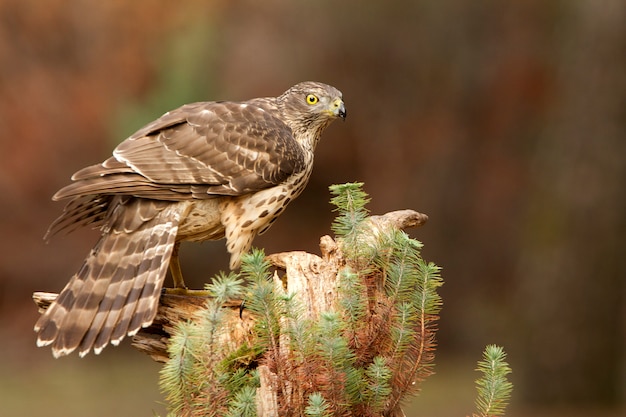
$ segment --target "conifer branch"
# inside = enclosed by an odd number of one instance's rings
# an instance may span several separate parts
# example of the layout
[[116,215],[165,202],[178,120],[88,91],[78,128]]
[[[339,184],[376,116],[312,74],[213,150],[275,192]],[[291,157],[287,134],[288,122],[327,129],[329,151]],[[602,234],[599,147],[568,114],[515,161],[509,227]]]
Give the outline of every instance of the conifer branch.
[[329,417],[333,415],[330,412],[328,404],[324,397],[319,392],[315,392],[310,395],[308,399],[308,404],[304,411],[306,416],[311,417]]
[[478,396],[476,402],[479,417],[483,417],[500,416],[504,414],[507,405],[510,398],[513,386],[507,379],[507,375],[511,373],[511,369],[506,361],[506,354],[502,347],[494,345],[488,345],[483,352],[483,359],[478,362],[478,366],[476,370],[482,372],[483,376],[476,381]]

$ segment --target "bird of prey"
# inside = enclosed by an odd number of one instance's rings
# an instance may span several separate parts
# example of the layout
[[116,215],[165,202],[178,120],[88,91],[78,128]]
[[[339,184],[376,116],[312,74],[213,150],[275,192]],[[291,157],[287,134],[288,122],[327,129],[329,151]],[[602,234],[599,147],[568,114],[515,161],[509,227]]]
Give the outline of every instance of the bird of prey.
[[241,255],[248,251],[255,236],[266,231],[290,202],[303,191],[311,175],[315,148],[324,129],[336,118],[346,119],[346,112],[341,92],[334,87],[317,82],[301,82],[277,97],[258,98],[240,102],[219,101],[188,104],[167,113],[150,123],[122,142],[104,162],[80,170],[71,177],[74,181],[54,194],[53,200],[70,199],[62,214],[49,228],[46,239],[60,231],[90,225],[100,228],[101,237],[80,268],[35,325],[38,346],[51,345],[55,358],[77,350],[82,358],[92,349],[97,355],[109,343],[116,345],[127,335],[132,335],[151,324],[156,314],[165,276],[169,265],[176,288],[185,289],[177,254],[180,242],[226,239],[231,269],[239,268]]

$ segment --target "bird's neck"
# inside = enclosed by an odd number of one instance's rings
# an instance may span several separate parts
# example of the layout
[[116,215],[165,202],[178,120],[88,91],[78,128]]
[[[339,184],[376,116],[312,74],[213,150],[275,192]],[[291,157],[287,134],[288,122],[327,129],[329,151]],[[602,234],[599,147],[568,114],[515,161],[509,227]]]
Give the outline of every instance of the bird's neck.
[[322,133],[329,124],[331,120],[325,121],[316,120],[314,121],[304,121],[291,126],[294,136],[305,150],[312,152],[314,152],[317,145],[322,135]]

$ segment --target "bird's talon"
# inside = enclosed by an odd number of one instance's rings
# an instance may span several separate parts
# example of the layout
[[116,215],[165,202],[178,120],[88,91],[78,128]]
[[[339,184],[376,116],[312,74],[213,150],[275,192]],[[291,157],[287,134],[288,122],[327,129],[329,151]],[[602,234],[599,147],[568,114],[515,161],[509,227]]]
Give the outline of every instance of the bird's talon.
[[175,295],[191,296],[202,297],[206,297],[210,296],[210,292],[206,290],[199,290],[189,289],[185,287],[179,287],[177,288],[164,288],[164,294]]

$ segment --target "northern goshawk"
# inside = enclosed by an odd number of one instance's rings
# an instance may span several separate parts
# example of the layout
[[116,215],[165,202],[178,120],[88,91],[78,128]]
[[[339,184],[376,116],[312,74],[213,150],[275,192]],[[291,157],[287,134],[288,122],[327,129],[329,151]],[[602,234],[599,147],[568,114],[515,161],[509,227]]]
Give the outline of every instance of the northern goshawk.
[[69,199],[63,213],[49,228],[45,239],[60,231],[90,225],[100,228],[101,237],[80,268],[35,325],[38,346],[51,345],[55,358],[77,350],[82,357],[92,349],[98,354],[109,342],[116,345],[124,338],[151,324],[156,314],[165,276],[169,265],[176,288],[185,288],[177,255],[180,242],[225,239],[232,269],[239,267],[241,255],[248,251],[255,236],[266,231],[290,202],[303,191],[311,175],[315,148],[324,129],[337,117],[346,118],[346,113],[341,92],[331,86],[316,82],[303,82],[294,86],[278,97],[258,98],[241,102],[202,102],[185,105],[164,115],[141,129],[117,146],[111,158],[78,171],[72,177],[73,182],[56,193],[53,200]]

